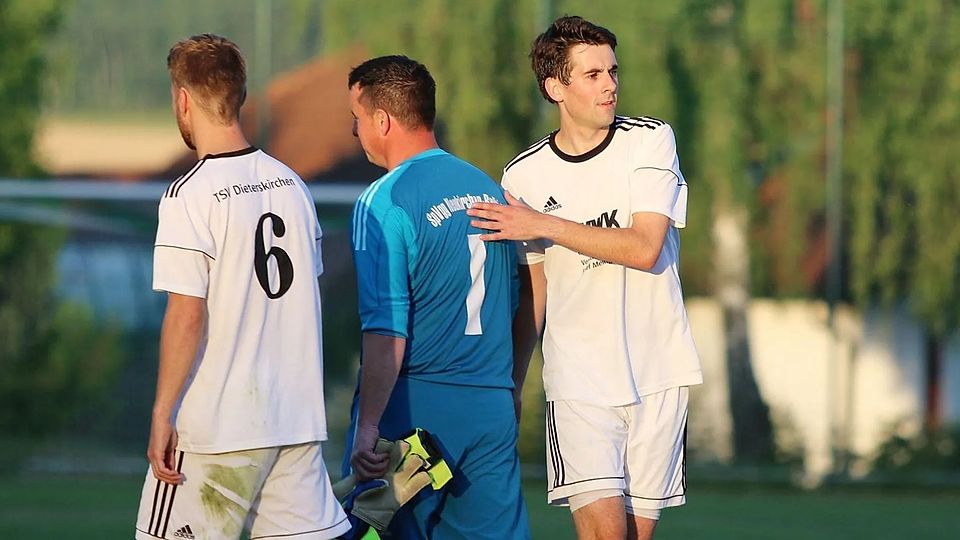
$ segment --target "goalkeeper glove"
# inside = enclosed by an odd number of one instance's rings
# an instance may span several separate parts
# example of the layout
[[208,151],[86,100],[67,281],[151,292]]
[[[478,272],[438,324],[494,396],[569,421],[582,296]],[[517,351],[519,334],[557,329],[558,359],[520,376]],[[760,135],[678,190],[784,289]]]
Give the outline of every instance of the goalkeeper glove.
[[452,473],[449,467],[443,458],[442,454],[436,445],[430,433],[420,428],[416,428],[402,440],[410,444],[410,452],[422,458],[425,462],[425,470],[430,477],[432,486],[434,490],[438,490],[445,485],[448,481],[452,479]]
[[423,488],[431,483],[431,479],[424,469],[426,462],[419,456],[410,452],[410,444],[403,440],[391,444],[388,470],[380,485],[371,487],[356,495],[352,514],[379,530],[384,530],[397,510]]
[[418,428],[405,438],[395,442],[379,439],[374,450],[377,453],[389,453],[387,473],[384,478],[358,483],[354,474],[334,484],[334,493],[351,515],[351,523],[355,523],[357,518],[379,530],[385,529],[397,510],[427,485],[432,484],[434,489],[439,489],[452,478],[452,473],[433,442],[429,433]]

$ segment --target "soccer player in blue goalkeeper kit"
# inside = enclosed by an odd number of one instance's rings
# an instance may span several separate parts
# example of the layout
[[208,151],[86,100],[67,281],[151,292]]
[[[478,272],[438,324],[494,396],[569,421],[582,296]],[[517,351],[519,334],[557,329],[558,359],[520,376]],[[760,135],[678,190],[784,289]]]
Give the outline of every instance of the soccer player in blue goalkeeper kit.
[[516,256],[511,242],[482,242],[465,211],[475,202],[505,202],[500,186],[477,168],[439,148],[433,132],[435,113],[435,82],[424,65],[401,55],[370,59],[351,71],[348,82],[354,130],[369,160],[389,171],[365,190],[352,213],[352,242],[357,275],[362,336],[362,363],[351,423],[349,459],[353,472],[360,481],[385,475],[389,456],[374,451],[378,437],[396,441],[416,426],[432,433],[454,477],[441,491],[424,489],[397,512],[387,530],[396,538],[526,539],[530,537],[520,486],[514,394],[511,325],[517,301]]

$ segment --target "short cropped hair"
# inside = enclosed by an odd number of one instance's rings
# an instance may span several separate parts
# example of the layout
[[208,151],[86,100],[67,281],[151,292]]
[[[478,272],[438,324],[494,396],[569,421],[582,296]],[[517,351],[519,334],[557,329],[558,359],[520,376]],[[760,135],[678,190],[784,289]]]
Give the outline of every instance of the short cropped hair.
[[540,92],[547,101],[555,103],[543,85],[548,78],[556,78],[564,84],[569,84],[572,67],[568,51],[579,44],[596,45],[608,45],[615,50],[617,43],[616,37],[610,30],[592,23],[578,16],[565,16],[555,20],[551,26],[534,40],[530,54],[532,68],[536,76]]
[[167,64],[174,87],[187,89],[198,102],[200,106],[224,125],[228,125],[238,120],[241,107],[246,97],[246,67],[244,59],[237,45],[226,38],[211,34],[200,34],[180,41],[171,48],[167,57]]
[[360,97],[361,103],[369,109],[382,109],[386,111],[408,129],[433,129],[436,112],[435,98],[436,84],[430,73],[423,64],[402,55],[391,55],[370,59],[352,69],[348,77],[348,89],[357,84],[361,92]]

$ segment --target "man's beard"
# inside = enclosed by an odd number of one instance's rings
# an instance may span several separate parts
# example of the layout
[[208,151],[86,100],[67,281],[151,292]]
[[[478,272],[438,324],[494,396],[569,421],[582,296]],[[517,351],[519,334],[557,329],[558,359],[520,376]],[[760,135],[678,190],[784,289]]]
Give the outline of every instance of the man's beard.
[[184,142],[187,147],[191,150],[196,150],[192,135],[187,125],[181,118],[179,113],[176,118],[179,131]]

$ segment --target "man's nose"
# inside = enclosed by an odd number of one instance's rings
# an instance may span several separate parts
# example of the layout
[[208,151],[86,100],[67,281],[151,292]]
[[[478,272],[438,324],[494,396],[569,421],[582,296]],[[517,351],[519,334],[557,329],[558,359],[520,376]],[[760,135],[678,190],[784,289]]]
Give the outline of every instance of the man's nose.
[[615,74],[608,72],[605,81],[605,90],[609,90],[612,92],[616,92],[618,86],[618,82],[617,77]]

